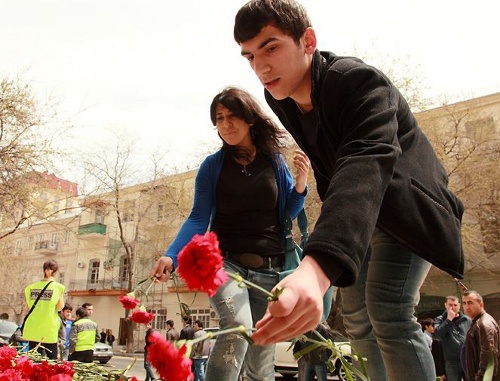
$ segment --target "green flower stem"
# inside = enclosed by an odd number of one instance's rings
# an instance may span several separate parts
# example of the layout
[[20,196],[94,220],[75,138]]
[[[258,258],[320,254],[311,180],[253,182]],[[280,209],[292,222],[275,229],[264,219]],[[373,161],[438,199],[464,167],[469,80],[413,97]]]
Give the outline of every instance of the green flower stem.
[[207,332],[207,334],[201,337],[192,340],[188,340],[187,344],[188,343],[192,345],[205,340],[214,338],[220,335],[228,334],[233,333],[237,333],[241,334],[248,340],[253,343],[253,342],[250,338],[247,333],[247,329],[242,325],[239,326],[230,328],[222,330],[220,330],[216,332]]
[[273,293],[270,292],[258,285],[245,279],[239,274],[226,271],[226,274],[231,278],[238,282],[239,286],[242,287],[253,288],[258,290],[262,292],[268,296],[268,300],[271,301],[277,301],[279,297],[280,294],[282,293],[283,289],[278,289]]

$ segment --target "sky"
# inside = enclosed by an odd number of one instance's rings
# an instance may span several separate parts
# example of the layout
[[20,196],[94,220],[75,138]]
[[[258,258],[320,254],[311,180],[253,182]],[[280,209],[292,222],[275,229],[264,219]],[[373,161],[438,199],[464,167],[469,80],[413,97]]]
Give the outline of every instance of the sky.
[[[207,147],[217,147],[220,142],[209,118],[209,106],[214,95],[227,85],[238,85],[253,93],[264,103],[262,88],[232,37],[234,16],[246,0],[184,0],[178,1],[148,0],[0,0],[0,77],[19,77],[31,85],[37,97],[58,99],[59,119],[74,126],[72,132],[60,137],[73,151],[85,154],[97,149],[108,139],[105,131],[111,129],[134,141],[136,149],[144,156],[160,152],[166,155],[168,165],[180,167],[198,164]],[[408,75],[417,77],[422,83],[424,95],[433,98],[444,96],[451,102],[500,92],[497,14],[492,0],[469,2],[445,0],[387,0],[369,1],[301,0],[308,11],[317,35],[319,49],[332,51],[340,55],[355,55],[372,58],[376,63],[395,62],[411,69]]]

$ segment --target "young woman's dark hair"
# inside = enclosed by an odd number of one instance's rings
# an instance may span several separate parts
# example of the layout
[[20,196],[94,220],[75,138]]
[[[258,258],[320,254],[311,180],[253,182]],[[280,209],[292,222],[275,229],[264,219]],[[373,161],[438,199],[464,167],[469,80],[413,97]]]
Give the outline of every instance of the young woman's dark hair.
[[[284,145],[282,141],[286,135],[284,130],[280,129],[276,123],[266,115],[262,108],[254,97],[246,91],[237,87],[227,87],[214,97],[210,107],[210,115],[213,125],[216,125],[216,108],[219,104],[225,107],[235,115],[243,120],[251,126],[251,133],[252,141],[258,150],[263,153],[272,158],[276,157]],[[250,159],[249,154],[251,154],[241,147],[231,146],[223,141],[223,148],[229,152],[235,157],[241,159]]]
[[249,40],[256,36],[265,26],[271,25],[278,28],[286,34],[292,37],[297,44],[307,28],[312,26],[306,10],[302,5],[293,0],[287,0],[278,2],[271,0],[251,0],[240,9],[235,18],[234,35],[235,41],[240,44]]

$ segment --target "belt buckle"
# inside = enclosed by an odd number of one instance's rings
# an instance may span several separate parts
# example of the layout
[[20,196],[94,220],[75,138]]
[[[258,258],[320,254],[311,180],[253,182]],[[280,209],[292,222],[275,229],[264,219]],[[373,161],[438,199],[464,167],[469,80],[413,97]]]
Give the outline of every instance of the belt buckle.
[[244,253],[239,255],[239,262],[243,265],[248,268],[255,269],[262,267],[264,264],[264,258],[259,255],[250,253]]

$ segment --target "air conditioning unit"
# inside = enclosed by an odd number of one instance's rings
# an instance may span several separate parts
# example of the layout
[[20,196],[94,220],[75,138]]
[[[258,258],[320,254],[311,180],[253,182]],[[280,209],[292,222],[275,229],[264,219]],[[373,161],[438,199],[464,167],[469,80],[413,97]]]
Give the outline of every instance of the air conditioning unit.
[[217,319],[217,315],[215,311],[211,311],[210,314],[210,318],[213,319]]
[[83,261],[79,261],[77,264],[77,267],[80,268],[85,268],[85,263]]

